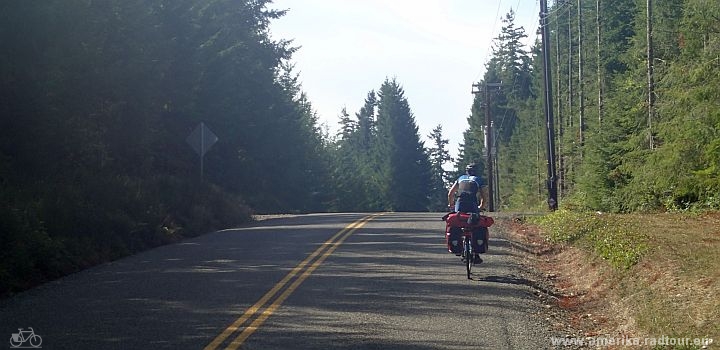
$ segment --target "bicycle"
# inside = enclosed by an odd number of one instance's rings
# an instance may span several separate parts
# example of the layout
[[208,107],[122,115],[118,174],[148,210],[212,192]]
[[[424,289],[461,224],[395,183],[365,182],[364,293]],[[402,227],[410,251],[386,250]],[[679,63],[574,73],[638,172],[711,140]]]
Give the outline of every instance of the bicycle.
[[21,328],[17,329],[20,331],[18,333],[14,333],[11,335],[10,342],[11,348],[18,348],[26,342],[28,342],[31,347],[35,348],[39,348],[42,342],[42,338],[34,332],[33,328],[29,326],[29,331],[25,331]]
[[463,237],[463,249],[461,254],[461,258],[466,266],[467,278],[471,280],[471,271],[474,264],[474,253],[472,242],[472,229],[467,227],[462,227]]
[[[482,253],[486,251],[487,247],[487,241],[489,237],[487,229],[494,224],[494,220],[490,217],[478,213],[456,212],[450,212],[442,217],[442,221],[446,221],[446,237],[449,251],[453,251],[450,240],[451,232],[455,232],[459,233],[457,229],[461,230],[462,239],[461,252],[455,250],[455,254],[460,256],[466,268],[467,278],[472,280],[472,270],[475,264],[475,257],[476,253]],[[473,231],[476,231],[484,229],[484,231],[478,240],[482,240],[480,251],[475,251],[472,240],[473,236]]]

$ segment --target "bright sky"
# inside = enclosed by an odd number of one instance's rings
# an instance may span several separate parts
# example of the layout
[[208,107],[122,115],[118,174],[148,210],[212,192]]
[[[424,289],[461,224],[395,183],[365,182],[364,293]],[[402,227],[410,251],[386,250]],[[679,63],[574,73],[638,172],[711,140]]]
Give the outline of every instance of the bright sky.
[[471,85],[481,79],[491,54],[493,39],[499,35],[503,18],[511,9],[515,11],[515,27],[523,26],[530,42],[535,42],[538,24],[539,0],[275,0],[269,8],[290,10],[285,16],[272,22],[270,28],[274,39],[294,39],[293,45],[301,47],[292,58],[304,91],[318,114],[321,123],[327,124],[333,134],[338,130],[340,112],[344,106],[352,117],[358,112],[370,90],[377,90],[386,78],[395,78],[402,87],[423,138],[428,146],[427,136],[440,123],[443,127],[443,137],[450,140],[449,149],[453,156],[457,156],[463,133],[468,127],[467,121],[472,103]]

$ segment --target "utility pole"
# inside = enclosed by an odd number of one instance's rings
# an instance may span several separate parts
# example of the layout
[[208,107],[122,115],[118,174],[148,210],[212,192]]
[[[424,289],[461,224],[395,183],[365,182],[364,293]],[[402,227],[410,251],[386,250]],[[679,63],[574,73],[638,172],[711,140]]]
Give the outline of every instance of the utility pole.
[[[565,118],[571,118],[572,110],[567,106],[566,106],[562,96],[563,86],[563,79],[558,78],[556,86],[556,97],[558,129],[558,136],[560,140],[564,140],[564,132]],[[562,70],[561,62],[561,53],[563,50],[561,49],[560,36],[561,31],[560,22],[556,14],[556,19],[555,23],[556,27],[555,47],[556,51],[556,70],[559,78]],[[563,176],[565,167],[564,161],[564,157],[560,156],[558,160],[559,163],[560,175],[558,179],[560,189],[564,188]],[[558,146],[558,153],[562,155],[566,153],[562,141]],[[571,90],[571,80],[568,78],[568,99],[571,100],[569,93]],[[567,6],[567,2],[560,4],[556,6]],[[550,63],[548,63],[546,67],[550,67]],[[568,43],[570,40],[569,35],[568,37]],[[567,109],[567,113],[565,113],[565,109]]]
[[494,156],[496,155],[496,151],[493,140],[494,133],[493,128],[493,123],[490,111],[490,96],[489,92],[490,88],[495,88],[498,90],[502,87],[502,83],[484,83],[482,87],[480,84],[473,84],[472,94],[484,93],[485,122],[484,133],[484,146],[486,161],[485,159],[487,173],[488,197],[488,209],[491,213],[495,211],[495,197],[496,175],[494,171]]
[[603,84],[602,73],[601,69],[602,65],[601,58],[602,58],[601,51],[602,53],[601,44],[601,0],[596,0],[596,24],[597,28],[596,34],[597,38],[597,56],[596,60],[597,64],[597,75],[598,97],[598,122],[600,127],[602,125],[603,117]]
[[654,79],[653,64],[654,56],[653,52],[652,29],[652,0],[647,0],[647,27],[646,31],[647,41],[647,73],[648,95],[648,128],[649,148],[654,150],[653,126],[655,97],[654,99]]
[[550,60],[549,43],[548,13],[547,0],[540,0],[541,7],[540,16],[540,21],[542,41],[543,61],[544,85],[544,108],[546,120],[547,148],[547,156],[548,178],[547,182],[548,192],[548,203],[549,209],[554,211],[558,208],[557,195],[557,183],[555,163],[555,142],[553,113],[551,76],[549,60]]
[[579,102],[578,106],[579,124],[578,128],[580,148],[579,154],[581,160],[583,157],[585,138],[585,103],[583,75],[583,69],[584,67],[582,45],[583,41],[583,21],[581,0],[578,0],[577,4],[578,8],[577,10],[578,30],[578,98]]

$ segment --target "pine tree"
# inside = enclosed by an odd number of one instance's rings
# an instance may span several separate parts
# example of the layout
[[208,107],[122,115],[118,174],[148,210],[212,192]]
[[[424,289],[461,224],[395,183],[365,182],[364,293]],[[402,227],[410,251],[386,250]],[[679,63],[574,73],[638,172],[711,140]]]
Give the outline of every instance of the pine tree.
[[335,146],[334,160],[333,181],[335,196],[333,202],[332,209],[340,211],[352,211],[357,210],[362,206],[363,200],[367,195],[364,191],[364,180],[359,172],[361,164],[359,160],[358,125],[357,121],[352,119],[344,107],[340,114],[340,134]]
[[379,93],[377,124],[377,143],[374,154],[378,162],[378,171],[380,190],[383,195],[382,202],[384,209],[399,211],[423,211],[428,209],[429,201],[432,185],[432,177],[429,159],[418,133],[418,129],[403,90],[397,80],[387,80],[382,84]]
[[377,132],[376,128],[377,118],[377,93],[372,89],[367,95],[363,105],[360,110],[356,115],[358,128],[356,136],[356,151],[355,158],[358,166],[357,173],[361,177],[362,191],[363,195],[358,197],[357,209],[365,211],[377,211],[383,209],[383,201],[384,195],[381,189],[381,178],[379,175],[379,167],[378,160],[374,155],[374,150],[377,144]]
[[428,137],[432,142],[432,146],[428,150],[432,172],[432,188],[430,196],[431,205],[431,209],[441,211],[445,209],[447,190],[455,179],[451,177],[449,172],[445,170],[443,166],[453,160],[449,152],[446,147],[450,141],[443,138],[442,131],[442,125],[437,125]]
[[342,110],[340,114],[340,129],[338,137],[334,144],[334,166],[333,179],[336,196],[332,208],[341,211],[374,211],[383,210],[381,203],[382,193],[379,188],[377,159],[373,156],[374,146],[376,142],[375,123],[376,95],[374,91],[370,91],[360,111],[355,114],[355,118],[351,118],[346,109]]

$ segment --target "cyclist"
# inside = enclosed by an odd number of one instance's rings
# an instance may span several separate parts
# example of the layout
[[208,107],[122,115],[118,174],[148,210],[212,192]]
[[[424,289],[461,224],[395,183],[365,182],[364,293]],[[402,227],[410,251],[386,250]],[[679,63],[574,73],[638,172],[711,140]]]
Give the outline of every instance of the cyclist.
[[[466,174],[459,177],[454,183],[448,192],[448,205],[451,209],[454,205],[454,212],[478,213],[482,210],[485,210],[488,199],[488,189],[485,183],[476,173],[477,165],[471,164],[466,167]],[[475,251],[475,263],[481,263],[482,261],[477,252],[481,251],[477,238],[486,237],[487,228],[483,227],[479,230],[473,231],[473,248]],[[480,237],[476,237],[478,233],[483,235]],[[456,199],[456,192],[458,194]]]
[[[462,212],[477,213],[481,210],[485,210],[485,206],[488,200],[488,189],[482,178],[476,176],[476,171],[477,165],[471,164],[466,167],[466,174],[459,177],[454,183],[448,192],[448,207],[454,207],[456,212]],[[459,194],[456,201],[456,192],[459,192]]]

